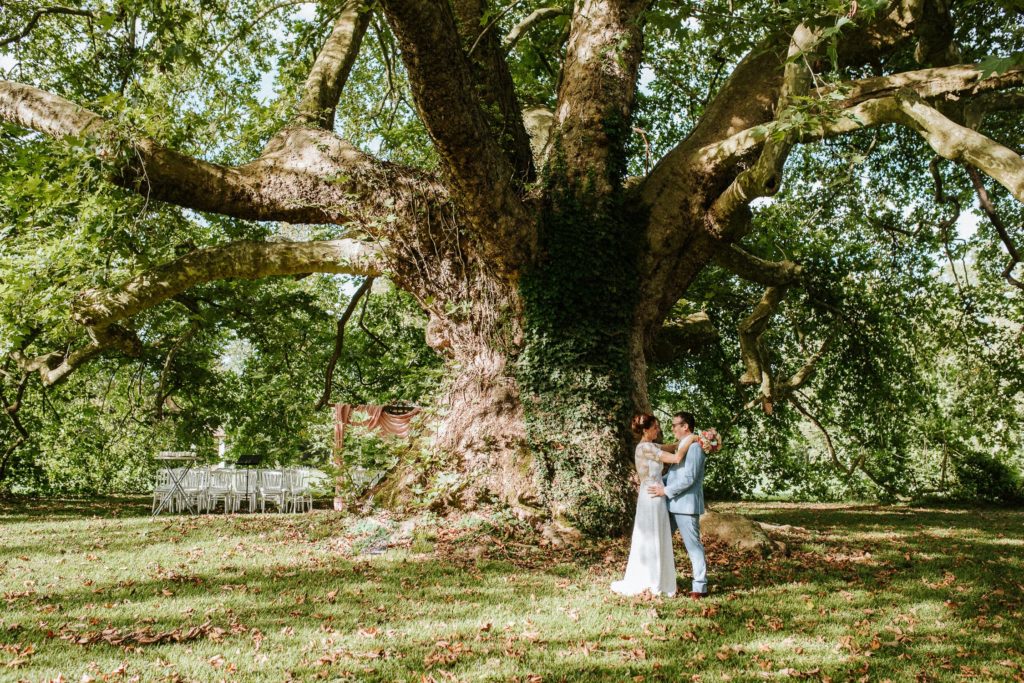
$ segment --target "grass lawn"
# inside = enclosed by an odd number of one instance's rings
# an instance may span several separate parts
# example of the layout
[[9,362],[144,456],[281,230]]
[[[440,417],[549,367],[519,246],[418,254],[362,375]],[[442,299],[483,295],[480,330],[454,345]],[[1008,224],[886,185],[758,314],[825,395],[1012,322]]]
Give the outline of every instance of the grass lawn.
[[[304,515],[257,515],[149,518],[146,501],[77,503],[51,501],[0,505],[0,680],[155,680],[606,681],[807,679],[814,680],[1024,680],[1024,511],[745,503],[717,506],[779,526],[790,553],[765,560],[708,544],[710,599],[631,599],[614,596],[607,587],[624,570],[628,538],[568,552],[541,548],[532,530],[509,519],[470,514],[460,519],[353,517],[323,510]],[[676,553],[681,585],[688,588],[689,565],[682,550]]]

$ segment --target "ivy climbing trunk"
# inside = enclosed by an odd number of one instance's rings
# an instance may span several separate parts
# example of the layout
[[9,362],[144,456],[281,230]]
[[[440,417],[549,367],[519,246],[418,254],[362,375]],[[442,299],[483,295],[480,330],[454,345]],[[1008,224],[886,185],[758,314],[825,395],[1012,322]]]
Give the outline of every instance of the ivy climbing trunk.
[[523,403],[528,440],[535,455],[542,497],[556,520],[564,520],[586,533],[599,534],[617,530],[630,521],[629,500],[635,495],[627,484],[630,467],[628,427],[631,415],[647,393],[633,355],[637,349],[632,327],[636,293],[637,251],[629,227],[638,216],[622,199],[622,194],[597,194],[590,185],[578,185],[554,168],[547,179],[546,199],[539,218],[539,256],[522,277],[524,346],[516,367]]
[[638,218],[619,194],[608,200],[574,189],[564,178],[549,182],[547,197],[539,212],[538,258],[514,282],[488,277],[476,269],[473,283],[464,284],[462,304],[448,303],[444,315],[432,314],[426,337],[431,346],[448,357],[450,371],[437,434],[439,449],[459,455],[470,486],[466,493],[487,492],[523,511],[534,509],[590,535],[617,531],[629,523],[636,490],[628,484],[632,465],[629,420],[637,408],[647,408],[645,373],[641,337],[635,329],[637,241],[630,231]]

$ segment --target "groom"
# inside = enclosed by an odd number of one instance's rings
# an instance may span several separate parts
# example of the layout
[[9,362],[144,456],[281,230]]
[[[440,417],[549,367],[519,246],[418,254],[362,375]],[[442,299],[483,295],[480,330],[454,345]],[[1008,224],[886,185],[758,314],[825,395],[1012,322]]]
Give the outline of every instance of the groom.
[[[705,510],[702,484],[705,470],[705,454],[698,441],[694,441],[681,462],[671,466],[664,480],[664,485],[653,485],[648,488],[650,494],[657,497],[666,496],[672,527],[679,529],[691,563],[693,576],[691,598],[704,598],[707,593],[705,551],[700,539],[699,517]],[[695,417],[689,412],[679,412],[672,418],[672,431],[679,442],[695,431]]]

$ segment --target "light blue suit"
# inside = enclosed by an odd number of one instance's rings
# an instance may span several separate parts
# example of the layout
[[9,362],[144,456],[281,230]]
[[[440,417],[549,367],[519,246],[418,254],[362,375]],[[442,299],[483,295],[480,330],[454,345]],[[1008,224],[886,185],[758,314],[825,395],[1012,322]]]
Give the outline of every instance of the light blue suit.
[[692,592],[707,593],[705,551],[700,539],[699,517],[705,510],[702,484],[704,476],[706,455],[697,441],[689,447],[683,462],[672,465],[665,477],[665,493],[673,527],[679,529],[691,563],[693,573]]

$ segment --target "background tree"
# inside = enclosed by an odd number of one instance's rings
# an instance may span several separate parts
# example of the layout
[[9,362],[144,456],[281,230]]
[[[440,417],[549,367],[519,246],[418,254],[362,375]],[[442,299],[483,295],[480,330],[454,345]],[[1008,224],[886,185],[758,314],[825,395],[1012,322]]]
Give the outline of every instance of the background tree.
[[[615,528],[627,518],[628,415],[680,390],[709,398],[703,413],[723,425],[727,415],[750,445],[819,436],[833,468],[897,496],[906,487],[912,423],[923,407],[933,408],[927,451],[961,409],[937,399],[927,382],[974,343],[1011,371],[996,387],[1019,397],[1020,301],[1018,203],[1024,196],[1024,162],[1019,155],[1022,18],[1012,6],[966,1],[667,3],[591,0],[555,7],[523,2],[492,8],[480,0],[386,0],[366,7],[349,1],[296,5],[253,1],[228,4],[97,2],[63,7],[10,3],[0,24],[8,80],[0,82],[4,198],[3,353],[7,451],[30,437],[19,415],[30,386],[53,387],[98,357],[178,357],[209,369],[218,357],[208,335],[238,307],[256,312],[252,335],[295,337],[268,309],[301,310],[289,294],[227,281],[323,273],[388,278],[427,313],[426,340],[447,362],[437,447],[459,456],[462,469],[481,491],[596,533]],[[975,198],[987,216],[970,243],[957,242],[955,216]],[[262,377],[271,397],[283,365],[268,364]],[[774,416],[771,432],[763,428],[745,407]],[[159,401],[167,376],[150,362]],[[329,377],[323,396],[339,398]],[[967,384],[946,376],[943,389]],[[939,257],[952,263],[942,280]]]

